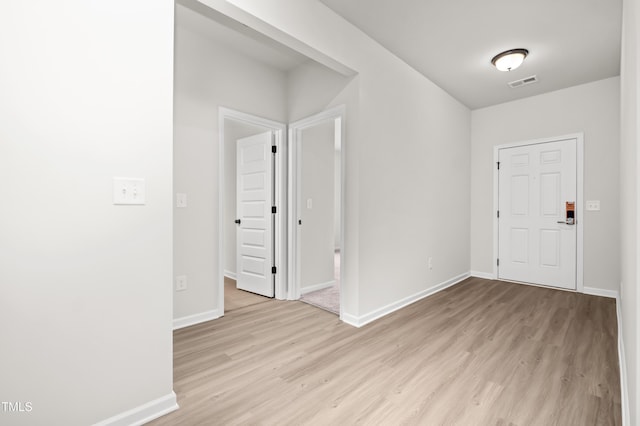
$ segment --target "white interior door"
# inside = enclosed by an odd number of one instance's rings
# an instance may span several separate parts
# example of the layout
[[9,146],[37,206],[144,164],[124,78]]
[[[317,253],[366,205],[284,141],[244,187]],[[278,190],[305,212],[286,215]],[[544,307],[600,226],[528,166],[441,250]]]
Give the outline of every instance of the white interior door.
[[237,143],[237,250],[237,288],[270,297],[274,297],[274,281],[272,273],[273,259],[273,223],[272,218],[273,192],[273,174],[272,131],[241,139]]
[[499,220],[498,278],[576,290],[576,266],[577,234],[575,223],[582,218],[576,217],[571,225],[567,223],[566,202],[576,203],[577,184],[576,139],[499,149]]

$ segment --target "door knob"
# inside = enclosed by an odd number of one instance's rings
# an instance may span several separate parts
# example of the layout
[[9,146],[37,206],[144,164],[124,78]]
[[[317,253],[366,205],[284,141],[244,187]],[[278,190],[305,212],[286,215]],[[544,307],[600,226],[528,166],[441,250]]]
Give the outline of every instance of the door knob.
[[235,222],[237,224],[241,224],[241,219],[236,219]]

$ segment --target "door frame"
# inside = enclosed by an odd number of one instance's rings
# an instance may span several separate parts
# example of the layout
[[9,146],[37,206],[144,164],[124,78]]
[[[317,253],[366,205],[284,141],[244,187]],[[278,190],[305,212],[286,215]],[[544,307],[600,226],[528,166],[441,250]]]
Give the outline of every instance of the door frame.
[[277,270],[275,277],[275,298],[282,300],[287,299],[287,259],[285,246],[287,227],[285,211],[287,192],[287,184],[286,154],[287,150],[286,143],[286,124],[224,107],[218,107],[219,142],[218,147],[219,163],[218,186],[218,213],[219,217],[218,226],[218,263],[219,267],[217,292],[219,313],[224,316],[224,240],[224,221],[232,219],[225,217],[224,210],[225,180],[224,123],[226,119],[237,121],[256,126],[260,126],[272,131],[274,135],[274,143],[277,150],[274,167],[275,179],[275,199],[277,210],[275,217],[276,228],[273,234],[275,242],[275,250],[273,257]]
[[[570,134],[554,137],[536,139],[510,143],[494,146],[493,159],[493,260],[493,279],[498,279],[498,269],[497,262],[499,250],[499,224],[497,214],[499,207],[499,176],[497,165],[499,158],[499,150],[509,148],[519,147],[529,145],[535,145],[572,139],[576,139],[576,181],[577,185],[576,200],[576,215],[577,219],[576,224],[576,292],[584,293],[584,286],[583,265],[584,261],[583,238],[584,213],[583,209],[584,201],[583,181],[584,167],[584,133],[574,133]],[[527,284],[537,286],[537,284]]]
[[298,146],[300,142],[300,131],[329,120],[340,120],[340,141],[341,145],[340,154],[340,274],[340,320],[343,315],[345,279],[344,267],[345,263],[345,231],[345,164],[345,125],[346,109],[345,105],[340,105],[289,124],[288,153],[289,175],[288,198],[289,202],[288,215],[290,219],[288,223],[288,277],[291,277],[289,287],[289,300],[297,300],[301,297],[300,284],[300,269],[298,263],[300,256],[300,235],[297,224],[300,208],[300,187],[299,182],[301,171],[300,153]]

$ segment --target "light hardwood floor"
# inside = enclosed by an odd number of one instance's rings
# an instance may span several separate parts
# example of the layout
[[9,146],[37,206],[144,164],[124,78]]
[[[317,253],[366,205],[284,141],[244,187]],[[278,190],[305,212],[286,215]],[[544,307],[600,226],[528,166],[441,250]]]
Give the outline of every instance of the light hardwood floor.
[[471,278],[359,329],[343,324],[334,315],[299,302],[270,301],[236,309],[220,319],[176,331],[174,335],[174,386],[181,409],[151,423],[155,425],[286,425],[290,424],[337,425],[368,424],[377,425],[617,425],[621,424],[615,300],[543,288]]
[[236,289],[236,280],[226,277],[224,279],[224,284],[225,314],[227,314],[231,311],[255,304],[260,303],[268,302],[273,299],[266,297],[245,291]]

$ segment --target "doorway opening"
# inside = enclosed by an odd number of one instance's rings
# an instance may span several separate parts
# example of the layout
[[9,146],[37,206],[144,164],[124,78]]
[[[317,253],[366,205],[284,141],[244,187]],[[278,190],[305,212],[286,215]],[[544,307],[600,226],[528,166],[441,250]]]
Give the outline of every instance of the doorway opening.
[[[236,255],[225,253],[226,242],[232,234],[224,230],[228,225],[237,232],[235,212],[226,213],[224,184],[226,163],[220,159],[225,155],[221,133],[220,106],[253,114],[258,117],[230,113],[228,117],[262,126],[261,131],[275,131],[277,149],[276,180],[277,214],[275,234],[276,251],[272,265],[277,268],[274,293],[276,299],[294,299],[288,288],[286,184],[288,154],[285,123],[296,120],[338,103],[355,104],[359,88],[355,71],[314,49],[303,46],[294,38],[268,30],[255,21],[241,23],[233,13],[192,0],[180,0],[176,3],[174,145],[174,180],[181,196],[189,193],[190,205],[178,206],[174,218],[174,268],[176,272],[189,278],[188,289],[181,290],[174,296],[174,314],[176,327],[182,327],[224,316],[224,275],[237,272],[227,264]],[[266,117],[279,123],[257,118]]]
[[290,208],[289,233],[289,275],[292,279],[292,297],[341,316],[344,255],[343,185],[344,163],[344,126],[345,106],[339,106],[290,124],[289,137],[290,161],[289,173],[291,177],[289,189]]
[[558,137],[503,145],[494,148],[494,251],[494,277],[498,279],[583,292],[583,138],[582,133]]
[[220,182],[219,201],[221,238],[219,242],[219,251],[221,267],[218,284],[218,300],[220,312],[257,303],[272,297],[286,299],[286,264],[284,245],[286,224],[284,215],[286,181],[285,172],[285,137],[286,125],[249,114],[221,107],[219,111],[220,151]]

